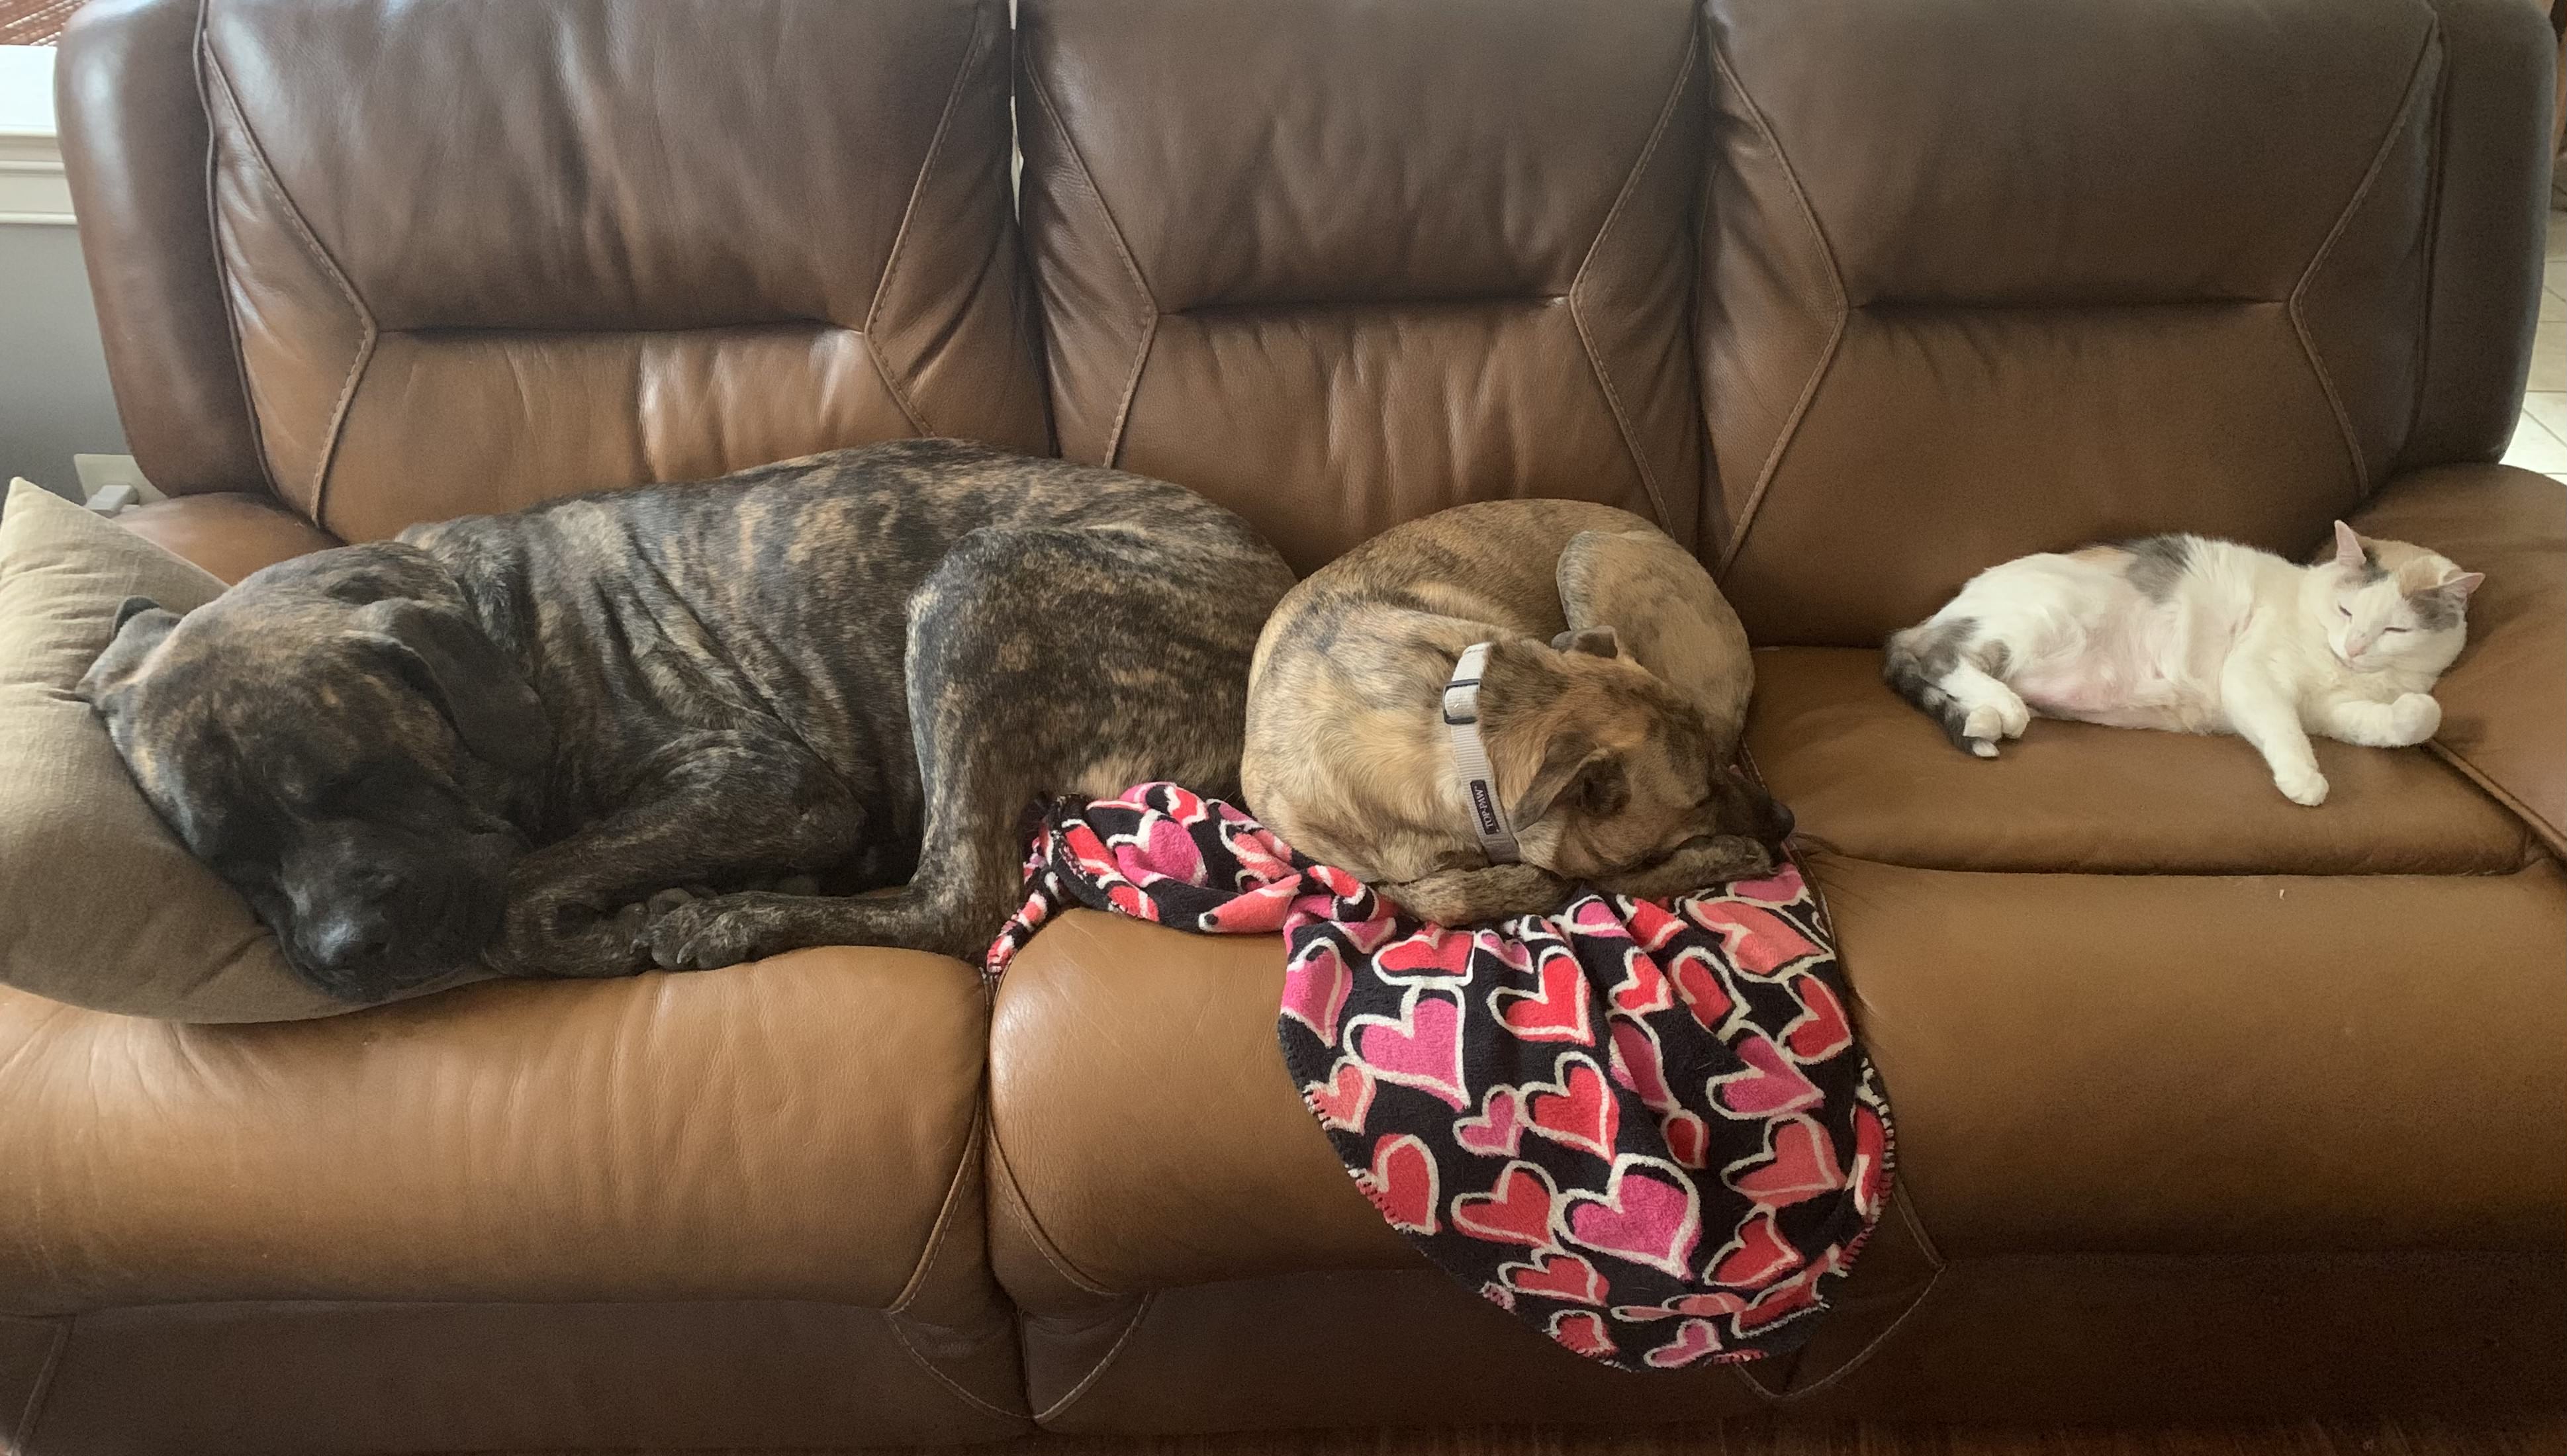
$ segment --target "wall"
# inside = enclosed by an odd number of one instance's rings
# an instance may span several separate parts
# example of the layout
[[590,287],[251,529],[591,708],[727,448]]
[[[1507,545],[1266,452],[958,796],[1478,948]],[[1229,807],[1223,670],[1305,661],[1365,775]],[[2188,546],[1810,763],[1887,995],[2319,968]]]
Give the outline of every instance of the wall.
[[68,495],[80,494],[71,458],[74,453],[123,453],[126,447],[110,388],[76,229],[66,225],[0,222],[0,478],[21,474]]
[[0,46],[0,480],[20,474],[76,499],[83,495],[71,457],[77,453],[123,454],[126,448],[108,380],[55,132],[53,101],[54,52],[50,47]]

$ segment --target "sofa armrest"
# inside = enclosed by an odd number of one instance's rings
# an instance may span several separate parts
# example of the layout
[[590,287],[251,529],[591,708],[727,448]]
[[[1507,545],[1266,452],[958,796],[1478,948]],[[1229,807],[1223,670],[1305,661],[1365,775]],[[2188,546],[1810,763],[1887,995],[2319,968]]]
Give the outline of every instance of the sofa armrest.
[[233,491],[173,497],[134,507],[117,516],[118,521],[140,536],[200,567],[229,584],[275,562],[342,544],[340,540],[263,496]]
[[184,0],[92,0],[73,15],[60,46],[55,87],[61,142],[108,367],[129,448],[149,480],[170,494],[268,488],[270,480],[253,425],[215,244],[209,190],[210,133],[197,73],[198,32],[204,7]]
[[2560,857],[2567,857],[2567,483],[2504,465],[2471,464],[2434,467],[2402,476],[2377,495],[2353,521],[2364,534],[2427,546],[2488,577],[2469,604],[2469,645],[2435,691],[2445,713],[2433,749],[2522,818]]

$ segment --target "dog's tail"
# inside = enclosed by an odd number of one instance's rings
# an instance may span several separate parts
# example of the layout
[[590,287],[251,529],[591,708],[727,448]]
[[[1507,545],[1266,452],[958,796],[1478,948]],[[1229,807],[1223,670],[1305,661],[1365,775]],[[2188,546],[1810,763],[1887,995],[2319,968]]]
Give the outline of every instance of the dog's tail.
[[1977,625],[1970,617],[1931,621],[1892,634],[1884,646],[1882,676],[1887,685],[1902,698],[1938,722],[1955,746],[1978,757],[1997,757],[1995,740],[1967,732],[1968,708],[1946,687],[1946,681],[1959,664]]

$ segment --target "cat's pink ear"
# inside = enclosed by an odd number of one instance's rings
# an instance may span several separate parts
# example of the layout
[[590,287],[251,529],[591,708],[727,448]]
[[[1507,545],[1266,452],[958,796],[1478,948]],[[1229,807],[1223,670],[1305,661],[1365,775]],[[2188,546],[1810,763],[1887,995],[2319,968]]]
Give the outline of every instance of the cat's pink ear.
[[2486,578],[2483,572],[2466,572],[2439,583],[2433,590],[2448,595],[2453,601],[2465,601]]
[[2336,546],[2335,564],[2342,567],[2352,567],[2362,565],[2366,558],[2366,550],[2361,537],[2345,522],[2338,520],[2334,522]]

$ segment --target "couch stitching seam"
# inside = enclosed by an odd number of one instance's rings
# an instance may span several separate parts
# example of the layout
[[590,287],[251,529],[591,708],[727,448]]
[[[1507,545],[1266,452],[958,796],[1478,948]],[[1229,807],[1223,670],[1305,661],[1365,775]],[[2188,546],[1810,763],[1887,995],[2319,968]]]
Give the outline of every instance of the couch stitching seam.
[[925,1372],[969,1404],[985,1412],[1012,1421],[1022,1419],[1024,1413],[1006,1410],[991,1403],[972,1392],[935,1364],[913,1343],[904,1327],[904,1316],[885,1310],[885,1323],[906,1354]]
[[1694,73],[1698,49],[1696,28],[1687,29],[1684,59],[1652,128],[1569,284],[1567,296],[1569,313],[1583,352],[1601,390],[1638,474],[1662,526],[1673,526],[1656,474],[1640,444],[1602,357],[1597,350],[1579,303],[1579,291],[1654,158]]
[[32,1449],[32,1438],[50,1390],[50,1386],[70,1337],[72,1316],[63,1316],[52,1320],[48,1350],[32,1384],[14,1431],[1,1433],[9,1436],[12,1446]]
[[2567,855],[2567,834],[2484,771],[2467,755],[2434,738],[2427,740],[2426,746],[2438,757],[2515,816],[2529,831],[2526,857],[2509,873],[2532,867],[2540,862],[2540,850],[2546,846],[2553,854]]
[[[1892,1178],[1891,1201],[1939,1276],[1945,1262],[1915,1210],[1917,1198],[1912,1169],[1901,1169],[1894,1158],[1895,1121],[1892,1107],[1889,1123],[1893,1147],[1888,1167]],[[1844,962],[1839,919],[1834,914],[1824,885],[1814,866],[1804,866],[1803,879],[1818,908],[1830,941],[1836,945],[1841,974],[1856,1012],[1868,1012],[1869,1004]],[[1830,851],[1837,858],[1894,868],[1909,867]],[[1875,1063],[1874,1072],[1880,1077],[1884,1097],[1888,1096],[1885,1073],[1880,1073]],[[1867,1062],[1870,1058],[1867,1041],[1862,1052]],[[1752,756],[1741,750],[1753,768]],[[1758,771],[1758,782],[1763,786],[1763,775]]]
[[311,517],[317,524],[323,515],[328,474],[343,433],[346,415],[378,340],[377,324],[352,285],[313,232],[274,171],[218,57],[208,43],[203,52],[204,65],[217,87],[249,156],[268,190],[272,192],[297,239],[346,300],[360,327],[360,339],[327,424],[325,437],[313,468]]
[[[1830,1388],[1868,1361],[1896,1331],[1908,1321],[1938,1288],[1948,1264],[1924,1224],[1916,1206],[1918,1201],[1911,1170],[1897,1170],[1890,1204],[1933,1269],[1924,1287],[1897,1316],[1857,1352],[1826,1376],[1808,1386],[1775,1392],[1765,1390],[1743,1366],[1736,1371],[1742,1380],[1761,1397],[1777,1405],[1795,1402]],[[1804,878],[1832,940],[1837,940],[1837,922],[1818,874],[1805,871]],[[1845,973],[1840,956],[1842,974],[1857,1008],[1865,1004],[1850,973]],[[1754,759],[1741,748],[1752,769]]]
[[1838,261],[1795,169],[1762,110],[1737,75],[1722,45],[1713,37],[1708,45],[1721,77],[1771,150],[1805,222],[1817,244],[1835,300],[1835,316],[1819,358],[1767,455],[1718,568],[1724,575],[1742,550],[1781,461],[1832,365],[1849,324],[1852,310]]
[[947,1238],[961,1201],[965,1180],[982,1151],[987,1108],[977,1108],[943,1201],[926,1243],[907,1281],[886,1310],[886,1313],[899,1314],[917,1298]]
[[1056,1249],[1053,1242],[1024,1204],[1022,1191],[1003,1150],[993,1143],[993,1150],[1009,1185],[1008,1217],[1020,1225],[1044,1263],[1064,1280],[1083,1292],[1106,1298],[1122,1298],[1119,1293],[1100,1286],[1075,1269]]
[[1045,1264],[1064,1280],[1081,1291],[1104,1298],[1121,1298],[1122,1294],[1098,1284],[1078,1270],[1056,1248],[1052,1239],[1034,1216],[1024,1195],[1021,1182],[1014,1173],[1002,1140],[997,1135],[993,1116],[991,1133],[986,1144],[987,1151],[998,1165],[998,1172],[1004,1181],[1007,1197],[1003,1200],[1007,1216],[1020,1226]]
[[1129,412],[1159,325],[1161,310],[1081,152],[1062,120],[1038,71],[1028,64],[1023,71],[1028,86],[1077,174],[1078,181],[1106,226],[1106,231],[1140,301],[1145,315],[1132,364],[1108,431],[1103,457],[1098,463],[1111,467],[1118,458]]
[[241,342],[242,330],[236,306],[233,273],[224,251],[217,223],[216,188],[216,155],[212,99],[207,91],[205,69],[211,46],[207,37],[208,0],[198,0],[193,28],[192,78],[196,87],[199,109],[206,123],[202,196],[205,214],[207,246],[222,286],[220,303],[225,317],[227,340],[243,415],[249,429],[259,471],[271,496],[285,500],[269,458],[264,427],[256,408]]
[[1037,1423],[1054,1418],[1084,1396],[1093,1385],[1110,1369],[1137,1330],[1144,1316],[1156,1297],[1155,1293],[1141,1297],[1128,1317],[1124,1327],[1113,1344],[1097,1361],[1078,1383],[1051,1405],[1031,1416]]
[[1852,1356],[1826,1375],[1806,1386],[1790,1389],[1766,1397],[1777,1404],[1792,1404],[1824,1392],[1850,1376],[1869,1361],[1933,1297],[1939,1289],[1948,1266],[1931,1244],[1902,1199],[1900,1205],[1909,1227],[1933,1264],[1933,1270],[1916,1296],[1893,1319]]
[[2371,477],[2351,417],[2308,329],[2303,310],[2304,299],[2363,203],[2367,200],[2417,104],[2427,62],[2435,52],[2436,30],[2428,28],[2416,56],[2399,106],[2394,112],[2366,169],[2288,297],[2286,306],[2295,334],[2337,422],[2355,479],[2357,500],[2370,494]]
[[[2410,413],[2407,433],[2391,459],[2392,474],[2415,446],[2430,392],[2430,372],[2434,357],[2432,344],[2442,220],[2444,171],[2447,159],[2446,137],[2450,107],[2450,86],[2437,86],[2427,138],[2425,214],[2423,225],[2423,281],[2417,313],[2417,334],[2412,353],[2414,384],[2409,401]],[[2431,33],[2436,44],[2444,38],[2439,5],[2434,6]]]
[[861,329],[874,370],[912,430],[923,436],[931,433],[878,346],[877,325],[885,302],[906,255],[906,245],[922,199],[938,162],[966,85],[980,65],[988,5],[975,6],[973,23],[961,61],[907,200],[873,298],[869,302]]

